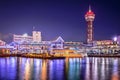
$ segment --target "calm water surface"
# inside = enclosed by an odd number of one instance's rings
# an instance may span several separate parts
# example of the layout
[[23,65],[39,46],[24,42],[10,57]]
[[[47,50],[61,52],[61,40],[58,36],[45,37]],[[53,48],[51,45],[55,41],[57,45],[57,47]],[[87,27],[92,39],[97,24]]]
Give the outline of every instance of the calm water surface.
[[37,59],[29,58],[11,57],[7,58],[0,58],[0,80],[120,80],[120,58],[75,58],[65,59],[47,60]]

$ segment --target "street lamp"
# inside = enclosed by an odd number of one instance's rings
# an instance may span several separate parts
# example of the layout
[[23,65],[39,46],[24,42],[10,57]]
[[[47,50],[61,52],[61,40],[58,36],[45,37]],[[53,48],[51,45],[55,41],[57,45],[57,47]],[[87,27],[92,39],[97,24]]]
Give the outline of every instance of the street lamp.
[[117,41],[117,37],[114,37],[113,40],[115,43]]
[[114,43],[113,44],[115,45],[114,49],[115,47],[114,52],[115,54],[117,47],[117,37],[114,37],[113,39]]
[[115,45],[117,45],[117,37],[114,37],[113,40]]

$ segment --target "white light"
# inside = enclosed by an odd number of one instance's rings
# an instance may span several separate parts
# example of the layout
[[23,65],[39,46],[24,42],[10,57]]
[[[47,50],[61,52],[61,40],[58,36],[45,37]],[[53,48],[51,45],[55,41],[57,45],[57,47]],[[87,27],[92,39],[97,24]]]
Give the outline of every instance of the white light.
[[113,40],[116,41],[117,41],[117,37],[114,37]]
[[22,35],[24,36],[22,37],[27,37],[29,35],[26,33]]

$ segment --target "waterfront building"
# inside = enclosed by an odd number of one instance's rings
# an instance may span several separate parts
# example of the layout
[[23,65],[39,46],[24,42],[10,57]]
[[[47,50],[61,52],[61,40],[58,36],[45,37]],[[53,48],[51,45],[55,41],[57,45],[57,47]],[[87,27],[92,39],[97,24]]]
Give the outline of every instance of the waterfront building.
[[26,33],[22,35],[19,35],[13,34],[13,42],[21,43],[26,42],[32,42],[33,40],[32,36],[30,36]]
[[41,34],[41,32],[39,31],[33,31],[32,34],[32,36],[30,36],[26,33],[22,35],[18,35],[14,34],[13,37],[13,42],[16,42],[21,44],[25,42],[30,43],[30,42],[34,42],[38,43],[42,41],[41,37],[42,39]]
[[43,53],[52,52],[52,50],[57,49],[63,49],[64,47],[64,39],[63,41],[62,37],[59,36],[57,39],[50,41],[41,41],[41,33],[37,31],[33,31],[33,35],[32,36],[24,35],[26,34],[22,35],[14,35],[13,40],[15,40],[11,43],[9,44],[12,45],[13,45],[15,50],[18,50],[23,53]]
[[0,40],[0,55],[2,53],[3,54],[10,53],[10,50],[13,49],[13,46],[7,45],[5,41]]
[[89,53],[106,53],[104,54],[108,53],[106,54],[111,53],[117,53],[115,52],[119,50],[119,46],[116,44],[115,43],[113,40],[97,40],[99,41],[95,40],[97,41],[93,41],[93,44],[94,46],[90,48],[86,48],[86,51]]
[[51,42],[51,49],[63,49],[64,47],[64,39],[63,41],[62,37],[59,36],[59,37]]
[[39,31],[33,31],[32,34],[32,36],[31,36],[26,33],[22,35],[18,35],[14,34],[13,37],[13,42],[9,43],[11,44],[8,44],[14,46],[14,50],[17,50],[24,53],[31,52],[35,52],[33,51],[40,53],[41,45],[43,45],[41,42],[41,32]]
[[94,46],[98,46],[107,47],[116,47],[116,45],[113,40],[97,40],[99,41],[94,41]]
[[59,53],[59,51],[64,53],[65,52],[71,50],[77,53],[82,51],[79,50],[82,48],[83,43],[81,42],[75,42],[69,41],[71,42],[65,42],[61,36],[57,37],[55,40],[47,41],[41,41],[41,33],[36,31],[33,31],[33,35],[31,36],[25,35],[27,34],[21,35],[14,35],[13,39],[14,41],[9,45],[13,45],[14,46],[14,50],[17,50],[23,53],[48,53],[46,52],[51,53]]
[[83,42],[75,42],[71,41],[69,42],[64,42],[64,48],[67,49],[73,50],[77,52],[75,53],[80,53],[84,51],[82,50]]
[[85,19],[87,22],[87,43],[89,44],[93,43],[93,23],[95,16],[94,12],[92,11],[90,6],[89,5],[89,10],[85,15]]

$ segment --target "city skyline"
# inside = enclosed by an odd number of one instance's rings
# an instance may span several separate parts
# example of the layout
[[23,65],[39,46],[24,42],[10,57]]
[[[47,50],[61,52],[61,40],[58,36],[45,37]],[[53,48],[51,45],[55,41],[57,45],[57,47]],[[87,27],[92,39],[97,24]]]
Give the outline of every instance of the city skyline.
[[[42,32],[43,40],[51,40],[55,38],[56,37],[60,36],[66,41],[86,41],[87,27],[86,20],[85,22],[84,16],[85,14],[88,10],[89,5],[91,5],[92,9],[92,11],[97,15],[93,24],[94,28],[94,39],[97,40],[112,39],[112,37],[120,34],[119,29],[119,24],[120,26],[119,19],[120,21],[119,15],[120,9],[119,5],[117,1],[110,0],[108,4],[108,1],[100,0],[102,1],[93,1],[89,0],[85,1],[80,0],[72,1],[74,0],[66,1],[58,1],[53,0],[49,1],[29,1],[25,0],[27,1],[0,1],[0,15],[1,19],[0,26],[0,32],[1,34],[5,34],[4,38],[7,38],[8,38],[8,34],[22,34],[27,33],[31,35],[31,32],[33,28],[34,25],[37,31],[38,30]],[[0,36],[0,38],[3,38],[3,37]]]

